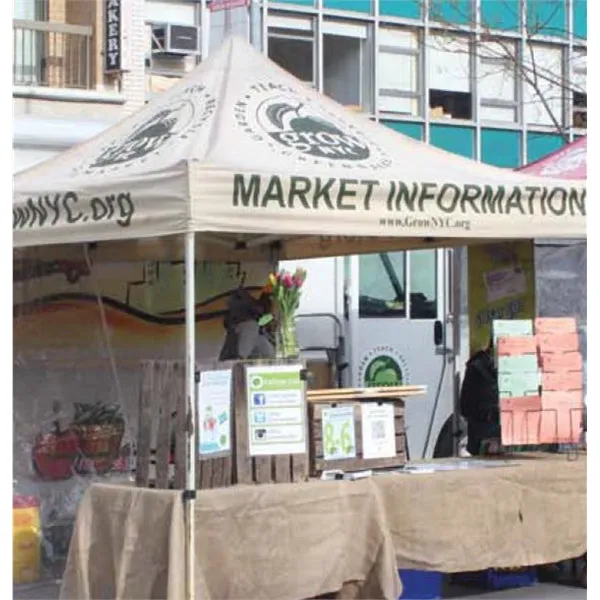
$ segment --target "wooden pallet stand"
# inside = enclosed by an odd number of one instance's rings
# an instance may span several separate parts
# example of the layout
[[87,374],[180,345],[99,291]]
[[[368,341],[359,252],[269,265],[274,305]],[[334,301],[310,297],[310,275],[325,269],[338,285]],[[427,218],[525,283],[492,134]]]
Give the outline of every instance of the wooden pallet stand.
[[256,360],[239,362],[235,365],[233,382],[235,437],[235,482],[241,484],[285,483],[307,481],[309,472],[308,439],[305,420],[306,453],[296,454],[251,457],[249,451],[249,432],[247,386],[246,376],[247,367],[258,366],[280,366],[288,364],[302,364],[301,378],[304,380],[303,391],[306,400],[306,377],[305,364],[298,360]]
[[[404,398],[424,394],[426,389],[421,386],[403,386],[398,388],[317,390],[308,392],[310,455],[310,475],[316,477],[326,470],[356,471],[366,469],[374,469],[400,467],[406,463],[406,438],[404,416],[405,403]],[[394,402],[394,423],[396,443],[396,453],[394,457],[365,459],[363,453],[361,403],[374,402],[379,403]],[[352,406],[353,410],[356,450],[356,458],[328,460],[324,458],[322,413],[325,408]]]
[[[211,453],[206,455],[199,452],[200,445],[199,430],[196,437],[196,489],[209,489],[232,486],[236,481],[234,465],[235,447],[234,419],[233,411],[230,407],[230,421],[232,426],[229,433],[231,449],[227,451]],[[197,376],[201,377],[203,371],[232,370],[232,391],[230,401],[232,406],[234,399],[236,361],[216,362],[203,363],[198,366]],[[202,428],[202,415],[198,414],[197,418],[198,428]]]
[[182,361],[148,360],[141,363],[141,380],[139,404],[139,417],[137,437],[137,457],[135,477],[136,487],[147,487],[184,489],[185,484],[186,462],[185,436],[186,432],[186,413],[184,386],[184,365]]
[[[147,487],[184,489],[185,484],[186,462],[186,450],[185,437],[190,426],[184,391],[185,368],[183,361],[148,360],[142,361],[137,446],[136,486]],[[268,483],[284,483],[305,481],[308,477],[308,435],[306,419],[304,423],[305,430],[306,450],[303,454],[251,457],[249,453],[249,432],[246,369],[251,366],[279,366],[289,364],[300,364],[304,399],[306,392],[305,371],[304,364],[299,361],[238,361],[206,363],[198,366],[198,376],[204,371],[231,369],[232,374],[230,451],[206,454],[199,453],[199,431],[197,431],[193,460],[195,465],[197,489],[213,489],[237,484]],[[198,427],[202,426],[199,414]]]

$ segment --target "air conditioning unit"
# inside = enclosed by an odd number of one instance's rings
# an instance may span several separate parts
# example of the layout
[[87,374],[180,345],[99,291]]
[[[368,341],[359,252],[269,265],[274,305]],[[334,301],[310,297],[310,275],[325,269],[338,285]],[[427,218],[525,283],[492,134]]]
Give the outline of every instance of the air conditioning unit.
[[168,24],[152,24],[152,53],[162,55],[177,55],[181,56],[190,55],[197,55],[201,53],[200,36],[200,28],[195,26]]

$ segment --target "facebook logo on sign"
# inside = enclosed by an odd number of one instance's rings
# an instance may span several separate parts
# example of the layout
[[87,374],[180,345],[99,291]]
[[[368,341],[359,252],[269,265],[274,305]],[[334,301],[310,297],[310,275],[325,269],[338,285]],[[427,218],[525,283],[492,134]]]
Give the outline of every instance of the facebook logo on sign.
[[257,393],[253,395],[253,398],[254,406],[264,406],[265,404],[265,395],[261,393]]

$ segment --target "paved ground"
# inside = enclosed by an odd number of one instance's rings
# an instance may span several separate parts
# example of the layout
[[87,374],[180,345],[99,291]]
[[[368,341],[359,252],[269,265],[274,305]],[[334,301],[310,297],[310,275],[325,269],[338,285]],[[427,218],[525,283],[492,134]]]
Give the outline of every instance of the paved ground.
[[[552,584],[539,584],[532,588],[485,593],[469,591],[456,589],[452,590],[452,594],[445,597],[450,597],[454,600],[462,599],[471,600],[585,600],[587,596],[586,590]],[[22,588],[16,591],[13,597],[16,600],[58,600],[58,584],[49,584],[42,586],[32,586],[28,588]]]

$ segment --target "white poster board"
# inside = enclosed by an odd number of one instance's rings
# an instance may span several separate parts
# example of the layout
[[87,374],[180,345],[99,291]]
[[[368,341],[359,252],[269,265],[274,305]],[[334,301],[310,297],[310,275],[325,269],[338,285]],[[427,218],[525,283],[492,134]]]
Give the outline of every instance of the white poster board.
[[339,407],[324,408],[321,413],[322,423],[323,453],[323,459],[328,460],[351,459],[356,457],[356,441],[354,419],[354,406],[341,406]]
[[199,432],[198,439],[200,455],[207,455],[231,451],[231,409],[232,387],[232,369],[202,371],[197,385],[198,419],[198,426]]
[[249,435],[249,456],[256,456],[288,454],[302,454],[307,452],[306,433],[307,412],[305,394],[305,384],[301,377],[302,365],[265,366],[246,367]]
[[396,456],[395,428],[394,417],[394,403],[387,403],[365,402],[361,404],[362,424],[362,433],[363,459],[387,458]]

